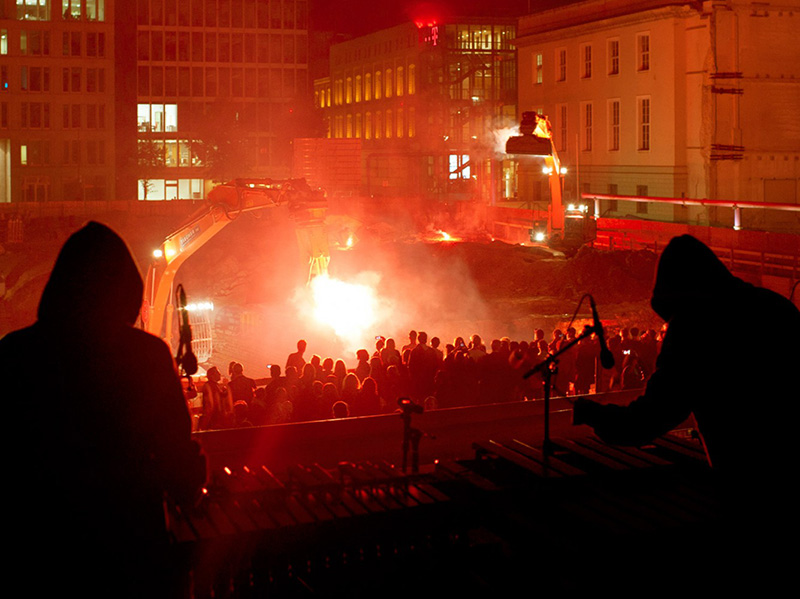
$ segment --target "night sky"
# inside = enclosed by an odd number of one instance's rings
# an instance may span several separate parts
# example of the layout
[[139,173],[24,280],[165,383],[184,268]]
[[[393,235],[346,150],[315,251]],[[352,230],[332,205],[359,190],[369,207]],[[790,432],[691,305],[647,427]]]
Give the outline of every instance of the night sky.
[[535,10],[569,2],[569,0],[437,0],[433,1],[413,0],[312,0],[311,26],[318,31],[332,31],[345,34],[360,35],[375,31],[417,18],[431,18],[444,19],[448,17],[477,15],[484,16],[518,16],[526,13],[529,7]]

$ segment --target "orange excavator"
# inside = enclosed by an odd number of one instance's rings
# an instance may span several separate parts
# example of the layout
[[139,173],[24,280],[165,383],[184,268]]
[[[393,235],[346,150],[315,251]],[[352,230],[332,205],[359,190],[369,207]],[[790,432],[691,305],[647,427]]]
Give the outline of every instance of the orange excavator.
[[535,112],[523,112],[520,127],[521,135],[508,138],[506,145],[506,153],[515,156],[517,161],[536,159],[543,159],[542,173],[548,177],[550,196],[547,221],[533,221],[530,236],[532,242],[546,245],[567,255],[572,255],[584,244],[592,242],[596,237],[596,221],[589,212],[587,204],[574,203],[563,206],[563,177],[567,171],[562,166],[552,138],[551,127],[548,118]]
[[142,328],[172,344],[175,310],[176,291],[174,284],[176,274],[183,262],[241,214],[245,212],[286,206],[294,222],[300,249],[309,257],[309,280],[327,272],[330,258],[325,220],[327,201],[321,191],[312,189],[303,179],[282,180],[262,179],[236,179],[212,189],[209,193],[207,207],[168,237],[155,252],[147,273],[145,284],[145,297],[140,318]]

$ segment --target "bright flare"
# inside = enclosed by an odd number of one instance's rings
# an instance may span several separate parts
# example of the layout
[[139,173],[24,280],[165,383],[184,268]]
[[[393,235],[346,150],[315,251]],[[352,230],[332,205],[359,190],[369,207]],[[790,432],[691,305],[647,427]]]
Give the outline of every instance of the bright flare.
[[327,275],[322,275],[313,279],[310,284],[313,300],[313,315],[318,322],[331,327],[339,338],[350,341],[362,339],[367,331],[373,328],[377,317],[377,306],[378,302],[375,289],[367,285],[346,282],[331,278]]

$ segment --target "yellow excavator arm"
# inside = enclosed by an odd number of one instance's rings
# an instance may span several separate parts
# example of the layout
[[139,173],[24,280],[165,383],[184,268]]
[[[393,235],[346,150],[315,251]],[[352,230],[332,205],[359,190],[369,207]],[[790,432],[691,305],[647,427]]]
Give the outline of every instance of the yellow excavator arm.
[[245,212],[287,205],[295,224],[300,247],[309,258],[309,280],[315,276],[326,273],[330,258],[325,221],[327,202],[322,193],[310,188],[304,180],[237,179],[211,189],[208,196],[208,206],[167,238],[155,252],[147,273],[145,284],[145,299],[141,313],[142,328],[171,343],[174,313],[174,282],[176,274],[183,262],[240,215]]

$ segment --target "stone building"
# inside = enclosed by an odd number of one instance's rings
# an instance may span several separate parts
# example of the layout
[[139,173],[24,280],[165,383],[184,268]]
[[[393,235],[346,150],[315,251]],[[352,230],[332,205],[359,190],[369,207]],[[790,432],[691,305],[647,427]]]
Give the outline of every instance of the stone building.
[[[708,2],[685,2],[657,0],[638,2],[587,0],[521,17],[516,44],[518,48],[520,110],[536,110],[550,117],[557,149],[569,171],[565,188],[575,196],[576,191],[617,195],[701,198],[798,204],[800,173],[800,50],[796,37],[800,24],[800,1],[759,2],[732,0]],[[635,215],[639,217],[702,224],[728,224],[733,217],[731,210],[609,200],[601,208],[607,216]],[[788,228],[796,227],[795,216],[784,213],[765,215],[750,210],[744,218],[786,220]]]

